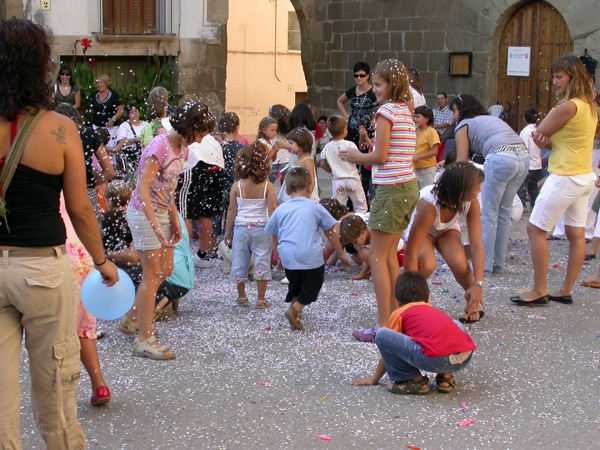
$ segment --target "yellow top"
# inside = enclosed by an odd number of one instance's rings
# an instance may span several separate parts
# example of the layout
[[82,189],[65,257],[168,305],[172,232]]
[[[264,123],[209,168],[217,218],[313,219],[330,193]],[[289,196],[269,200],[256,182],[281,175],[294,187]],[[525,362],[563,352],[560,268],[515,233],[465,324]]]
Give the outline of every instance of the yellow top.
[[574,103],[577,109],[575,116],[568,121],[565,125],[550,136],[552,144],[552,149],[549,161],[549,172],[557,175],[570,176],[587,174],[592,172],[592,152],[597,121],[596,115],[592,111],[595,109],[587,103],[579,99],[571,99],[570,101]]
[[[438,132],[432,127],[428,127],[428,128],[417,134],[416,147],[414,154],[415,155],[426,153],[432,149],[435,144],[440,144],[440,140]],[[437,162],[435,155],[427,158],[418,160],[413,162],[414,169],[422,169],[435,166]]]

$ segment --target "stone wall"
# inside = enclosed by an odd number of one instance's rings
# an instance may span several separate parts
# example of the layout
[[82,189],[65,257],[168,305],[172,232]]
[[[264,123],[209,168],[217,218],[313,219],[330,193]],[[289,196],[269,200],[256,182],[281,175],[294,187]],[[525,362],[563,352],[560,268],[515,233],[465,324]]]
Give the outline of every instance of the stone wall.
[[[302,57],[309,90],[309,97],[322,113],[336,112],[336,99],[349,87],[354,85],[351,69],[355,61],[365,60],[373,67],[379,60],[395,58],[420,71],[422,87],[430,105],[434,105],[435,93],[444,90],[450,95],[468,91],[490,104],[495,101],[497,69],[497,49],[504,26],[513,13],[528,2],[527,0],[377,0],[292,0],[300,18],[303,41]],[[587,47],[592,55],[600,55],[600,3],[596,0],[551,0],[547,1],[562,14],[570,29],[575,42],[575,52],[581,52]],[[452,77],[448,76],[449,52],[473,51],[473,77]]]

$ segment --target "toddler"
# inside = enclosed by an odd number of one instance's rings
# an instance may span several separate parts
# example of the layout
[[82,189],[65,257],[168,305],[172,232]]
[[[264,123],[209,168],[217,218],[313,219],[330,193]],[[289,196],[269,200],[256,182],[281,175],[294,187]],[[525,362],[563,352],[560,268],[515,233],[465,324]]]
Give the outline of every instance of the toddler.
[[227,244],[232,241],[231,275],[237,285],[238,295],[237,302],[240,307],[249,306],[245,288],[252,255],[254,255],[254,279],[257,284],[258,294],[256,304],[257,310],[266,308],[271,305],[265,298],[267,283],[271,278],[271,271],[270,264],[272,248],[272,243],[269,235],[265,229],[269,216],[276,209],[276,203],[274,185],[267,180],[271,169],[270,162],[266,153],[260,143],[256,142],[245,147],[240,150],[234,164],[234,173],[236,180],[231,189],[226,229],[224,240]]
[[368,208],[364,190],[361,183],[360,174],[355,164],[342,160],[339,155],[340,149],[353,148],[357,148],[353,142],[344,139],[348,132],[346,119],[341,116],[333,115],[327,121],[328,130],[331,134],[332,138],[330,142],[326,145],[321,153],[321,157],[320,166],[325,170],[331,173],[333,178],[332,183],[332,194],[341,204],[346,204],[350,197],[355,211],[362,214],[366,213]]
[[300,320],[302,308],[316,301],[324,280],[324,262],[320,236],[318,229],[322,229],[341,260],[349,265],[353,265],[344,253],[338,237],[333,230],[336,220],[319,204],[309,200],[310,195],[313,190],[312,177],[309,171],[302,167],[293,167],[287,173],[285,179],[287,193],[291,198],[276,209],[266,226],[265,231],[271,234],[289,282],[287,295],[285,301],[292,304],[284,313],[293,329],[302,330],[303,326]]
[[440,144],[440,137],[433,125],[434,118],[432,109],[427,106],[417,106],[414,111],[413,115],[413,119],[417,127],[416,132],[416,147],[413,159],[413,163],[415,172],[420,189],[433,184],[436,171],[438,149]]

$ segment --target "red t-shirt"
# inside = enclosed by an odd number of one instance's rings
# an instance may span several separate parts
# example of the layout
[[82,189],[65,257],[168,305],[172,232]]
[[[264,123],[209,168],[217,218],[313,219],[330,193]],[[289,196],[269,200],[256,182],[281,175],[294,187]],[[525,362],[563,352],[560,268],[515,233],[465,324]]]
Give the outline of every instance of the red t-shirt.
[[438,357],[456,354],[477,349],[470,336],[461,330],[448,315],[424,302],[413,302],[405,305],[393,312],[387,324],[387,328],[405,334],[422,346],[425,357]]

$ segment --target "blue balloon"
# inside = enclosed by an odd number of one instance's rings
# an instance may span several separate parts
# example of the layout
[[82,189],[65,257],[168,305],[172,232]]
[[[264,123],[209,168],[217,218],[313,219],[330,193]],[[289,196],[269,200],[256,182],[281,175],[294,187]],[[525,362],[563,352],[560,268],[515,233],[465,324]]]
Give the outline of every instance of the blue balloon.
[[109,287],[102,283],[102,277],[99,271],[95,270],[86,277],[81,287],[81,297],[83,305],[87,311],[98,319],[109,320],[114,320],[126,314],[133,305],[135,294],[135,287],[130,277],[122,270],[118,268],[119,280],[113,287]]

